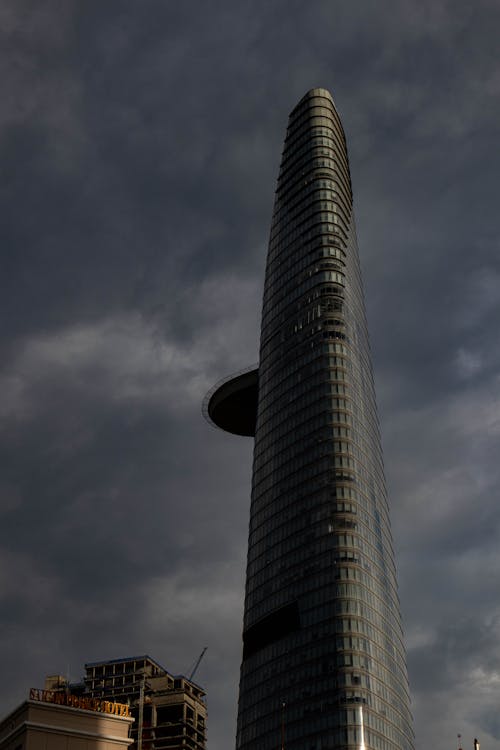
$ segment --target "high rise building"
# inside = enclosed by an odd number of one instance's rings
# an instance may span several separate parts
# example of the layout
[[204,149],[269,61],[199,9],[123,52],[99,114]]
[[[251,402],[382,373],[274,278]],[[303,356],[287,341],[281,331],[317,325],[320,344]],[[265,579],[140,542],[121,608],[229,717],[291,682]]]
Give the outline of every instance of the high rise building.
[[325,89],[312,89],[290,114],[277,186],[264,287],[259,368],[226,380],[207,396],[206,413],[213,423],[227,431],[255,437],[237,738],[237,750],[365,750],[412,750],[413,732],[390,525],[353,210],[350,175],[344,130],[330,94]]

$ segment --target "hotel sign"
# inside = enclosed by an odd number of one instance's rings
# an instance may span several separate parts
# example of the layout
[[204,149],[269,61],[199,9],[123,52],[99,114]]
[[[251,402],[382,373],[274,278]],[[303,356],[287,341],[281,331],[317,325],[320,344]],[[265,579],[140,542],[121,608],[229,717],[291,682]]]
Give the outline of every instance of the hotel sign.
[[83,696],[77,696],[61,692],[31,688],[29,696],[30,700],[32,700],[77,708],[81,709],[110,714],[122,717],[131,717],[129,705],[100,699]]

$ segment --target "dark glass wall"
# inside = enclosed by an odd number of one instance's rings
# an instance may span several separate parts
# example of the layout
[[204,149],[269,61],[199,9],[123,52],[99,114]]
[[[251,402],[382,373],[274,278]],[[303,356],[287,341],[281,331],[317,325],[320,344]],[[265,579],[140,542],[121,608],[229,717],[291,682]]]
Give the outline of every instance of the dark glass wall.
[[290,116],[278,182],[267,264],[262,318],[257,421],[255,443],[237,742],[237,750],[278,750],[284,738],[286,750],[318,750],[367,747],[376,750],[410,750],[414,745],[394,562],[355,228],[347,151],[342,126],[329,92],[315,88],[302,99]]

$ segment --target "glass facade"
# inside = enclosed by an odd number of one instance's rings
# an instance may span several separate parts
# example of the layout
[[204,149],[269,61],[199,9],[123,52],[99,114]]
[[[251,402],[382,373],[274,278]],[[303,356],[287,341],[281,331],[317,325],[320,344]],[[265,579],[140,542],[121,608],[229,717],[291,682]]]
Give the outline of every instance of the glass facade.
[[343,128],[329,92],[314,88],[301,100],[290,116],[277,187],[266,271],[262,317],[253,474],[237,738],[237,750],[330,750],[337,749],[412,750],[413,732],[389,516],[353,212],[349,166]]

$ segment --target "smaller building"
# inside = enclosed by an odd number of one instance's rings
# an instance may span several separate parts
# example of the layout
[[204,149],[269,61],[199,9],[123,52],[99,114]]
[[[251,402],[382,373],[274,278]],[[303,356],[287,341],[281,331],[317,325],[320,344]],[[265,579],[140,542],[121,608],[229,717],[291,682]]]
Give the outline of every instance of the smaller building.
[[129,736],[133,720],[128,706],[111,701],[104,701],[73,695],[59,690],[31,689],[29,698],[0,722],[0,750],[124,750],[130,746],[133,740]]

